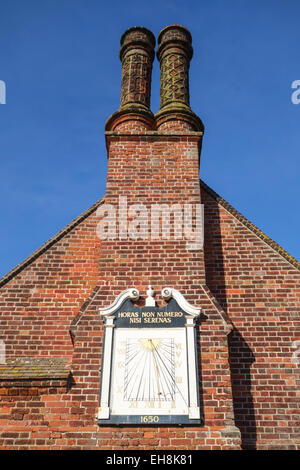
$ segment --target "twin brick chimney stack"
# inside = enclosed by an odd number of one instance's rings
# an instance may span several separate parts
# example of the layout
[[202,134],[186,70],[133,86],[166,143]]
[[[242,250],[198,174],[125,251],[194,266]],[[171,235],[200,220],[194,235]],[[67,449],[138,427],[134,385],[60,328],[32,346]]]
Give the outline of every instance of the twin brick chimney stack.
[[[154,205],[168,205],[171,211],[176,204],[183,208],[185,204],[200,205],[199,161],[201,144],[204,129],[201,120],[191,109],[189,103],[189,65],[193,53],[191,35],[187,29],[178,25],[172,25],[163,29],[158,37],[157,55],[161,68],[160,109],[154,116],[150,108],[151,75],[153,62],[155,55],[155,38],[150,31],[142,27],[134,27],[127,30],[121,37],[120,59],[122,63],[121,107],[108,120],[105,127],[108,153],[108,166],[106,196],[106,201],[112,204],[117,204],[120,197],[126,196],[128,205],[145,204],[150,212]],[[119,259],[123,259],[126,264],[128,279],[145,292],[145,283],[150,282],[159,290],[165,285],[176,284],[191,300],[198,301],[199,285],[205,282],[203,250],[186,250],[186,240],[174,238],[170,240],[156,239],[151,232],[151,220],[146,220],[149,238],[143,238],[143,242],[128,238],[126,248],[117,241],[103,241],[107,248],[104,253],[110,252],[116,254],[106,259],[101,268],[105,271],[109,279],[114,275],[117,294],[123,286],[119,285],[118,279],[124,279],[124,274],[120,268]]]
[[121,123],[131,121],[138,121],[145,129],[152,130],[184,129],[203,132],[203,124],[197,115],[191,111],[189,100],[189,67],[193,52],[191,35],[187,29],[179,25],[170,25],[162,30],[158,37],[157,57],[160,63],[161,74],[160,87],[160,108],[155,117],[150,109],[151,83],[152,66],[155,54],[155,37],[150,31],[142,27],[132,27],[125,32],[121,39],[120,59],[122,63],[122,74],[121,101],[119,110],[110,117],[106,125],[107,132],[119,128]]

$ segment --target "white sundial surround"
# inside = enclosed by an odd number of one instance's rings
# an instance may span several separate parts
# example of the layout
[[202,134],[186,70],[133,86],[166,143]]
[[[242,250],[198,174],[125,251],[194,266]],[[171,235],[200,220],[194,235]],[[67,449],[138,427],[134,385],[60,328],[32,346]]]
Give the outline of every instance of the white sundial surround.
[[147,328],[135,329],[121,328],[115,330],[112,371],[111,392],[111,414],[122,415],[126,414],[137,415],[169,415],[188,414],[188,407],[187,370],[185,366],[187,358],[185,328],[172,328],[172,330],[163,328]]
[[199,424],[203,422],[200,413],[198,364],[195,325],[201,310],[188,303],[180,292],[172,288],[167,287],[162,290],[162,296],[167,302],[166,307],[156,308],[153,289],[149,286],[145,307],[137,307],[133,302],[139,298],[139,290],[132,288],[121,292],[110,306],[100,309],[100,313],[104,320],[104,335],[98,415],[98,425],[123,424]]

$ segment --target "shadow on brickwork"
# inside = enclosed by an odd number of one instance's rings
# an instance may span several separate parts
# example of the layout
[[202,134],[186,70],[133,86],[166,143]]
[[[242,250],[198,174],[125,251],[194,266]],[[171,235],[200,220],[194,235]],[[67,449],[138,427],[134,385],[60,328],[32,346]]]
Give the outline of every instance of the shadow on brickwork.
[[254,355],[238,330],[234,328],[228,337],[229,359],[231,378],[233,401],[235,424],[240,430],[242,441],[242,449],[256,449],[256,440],[257,436],[254,406],[251,389],[251,366],[255,359]]
[[199,400],[199,404],[201,416],[202,424],[205,424],[204,405],[204,395],[202,383],[202,369],[201,350],[201,323],[205,322],[207,321],[207,317],[205,314],[201,313],[199,318],[198,321],[198,326],[199,324],[200,328],[197,328],[197,344],[198,366],[198,384]]
[[[255,449],[257,435],[253,399],[251,391],[251,365],[255,360],[253,353],[241,334],[235,327],[228,337],[229,359],[231,378],[233,402],[235,424],[239,429],[241,433],[242,445],[242,449]],[[215,296],[218,301],[225,312],[229,314],[227,305],[226,290],[224,271],[223,252],[219,212],[219,208],[217,202],[213,200],[202,189],[202,203],[204,203],[205,217],[204,262],[205,260],[206,281],[207,285]]]
[[69,392],[76,383],[73,376],[72,372],[70,372],[70,373],[67,380],[67,392]]

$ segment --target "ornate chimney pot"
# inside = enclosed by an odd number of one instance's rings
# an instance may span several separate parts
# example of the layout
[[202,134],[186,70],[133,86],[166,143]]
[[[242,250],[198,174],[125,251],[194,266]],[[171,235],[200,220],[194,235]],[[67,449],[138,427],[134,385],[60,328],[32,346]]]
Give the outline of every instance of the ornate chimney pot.
[[119,110],[112,115],[108,120],[105,127],[107,131],[115,129],[117,125],[129,120],[133,120],[141,121],[149,128],[153,128],[154,124],[154,118],[150,108],[151,81],[152,67],[153,60],[155,55],[154,51],[155,45],[155,38],[151,31],[143,27],[136,26],[125,31],[121,38],[121,48],[119,54],[122,65],[121,101]]
[[179,25],[170,25],[165,28],[159,33],[158,42],[157,56],[160,63],[161,74],[160,83],[160,109],[156,115],[157,128],[170,121],[178,121],[178,125],[184,121],[192,130],[201,131],[205,130],[203,124],[199,117],[191,110],[189,99],[189,66],[193,53],[191,33],[184,27]]

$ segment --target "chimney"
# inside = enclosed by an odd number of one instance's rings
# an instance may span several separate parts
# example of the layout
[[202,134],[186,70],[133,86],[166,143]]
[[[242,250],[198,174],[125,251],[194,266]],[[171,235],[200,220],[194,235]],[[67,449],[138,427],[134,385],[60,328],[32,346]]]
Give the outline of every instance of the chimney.
[[157,127],[162,131],[181,128],[203,132],[204,128],[203,124],[199,117],[191,110],[189,100],[189,66],[193,53],[191,33],[185,27],[178,25],[169,25],[160,32],[158,38],[158,43],[157,56],[160,63],[161,74],[160,83],[160,108],[157,114],[155,115]]
[[114,131],[117,127],[122,130],[122,123],[127,122],[128,129],[128,121],[139,121],[139,125],[143,125],[147,129],[153,129],[155,125],[154,116],[150,109],[151,76],[152,72],[152,65],[154,57],[155,38],[151,31],[143,27],[136,26],[125,31],[121,38],[121,47],[119,55],[122,65],[122,74],[121,95],[120,108],[108,120],[105,127],[105,131]]
[[[180,290],[188,293],[195,302],[199,301],[199,286],[205,282],[205,266],[202,246],[193,243],[201,232],[201,228],[196,221],[196,211],[200,210],[201,198],[199,176],[200,152],[203,133],[201,120],[190,110],[188,91],[188,66],[192,53],[190,32],[180,26],[169,26],[161,32],[158,55],[161,61],[163,76],[173,81],[173,69],[179,61],[178,80],[174,80],[175,89],[170,84],[170,94],[164,94],[162,85],[162,105],[158,115],[159,130],[149,107],[150,95],[150,80],[153,56],[154,40],[152,33],[141,27],[128,29],[122,37],[120,56],[123,66],[121,105],[118,111],[111,116],[106,126],[106,138],[108,162],[105,202],[114,206],[118,220],[111,224],[112,233],[115,229],[116,238],[101,241],[101,278],[116,294],[123,289],[125,281],[144,291],[150,280],[158,291],[171,283]],[[181,227],[181,236],[176,232],[175,225]],[[187,222],[189,208],[193,220]],[[164,224],[170,226],[170,235],[164,228]],[[185,89],[181,96],[179,92],[183,85]],[[170,215],[162,215],[165,209]]]

